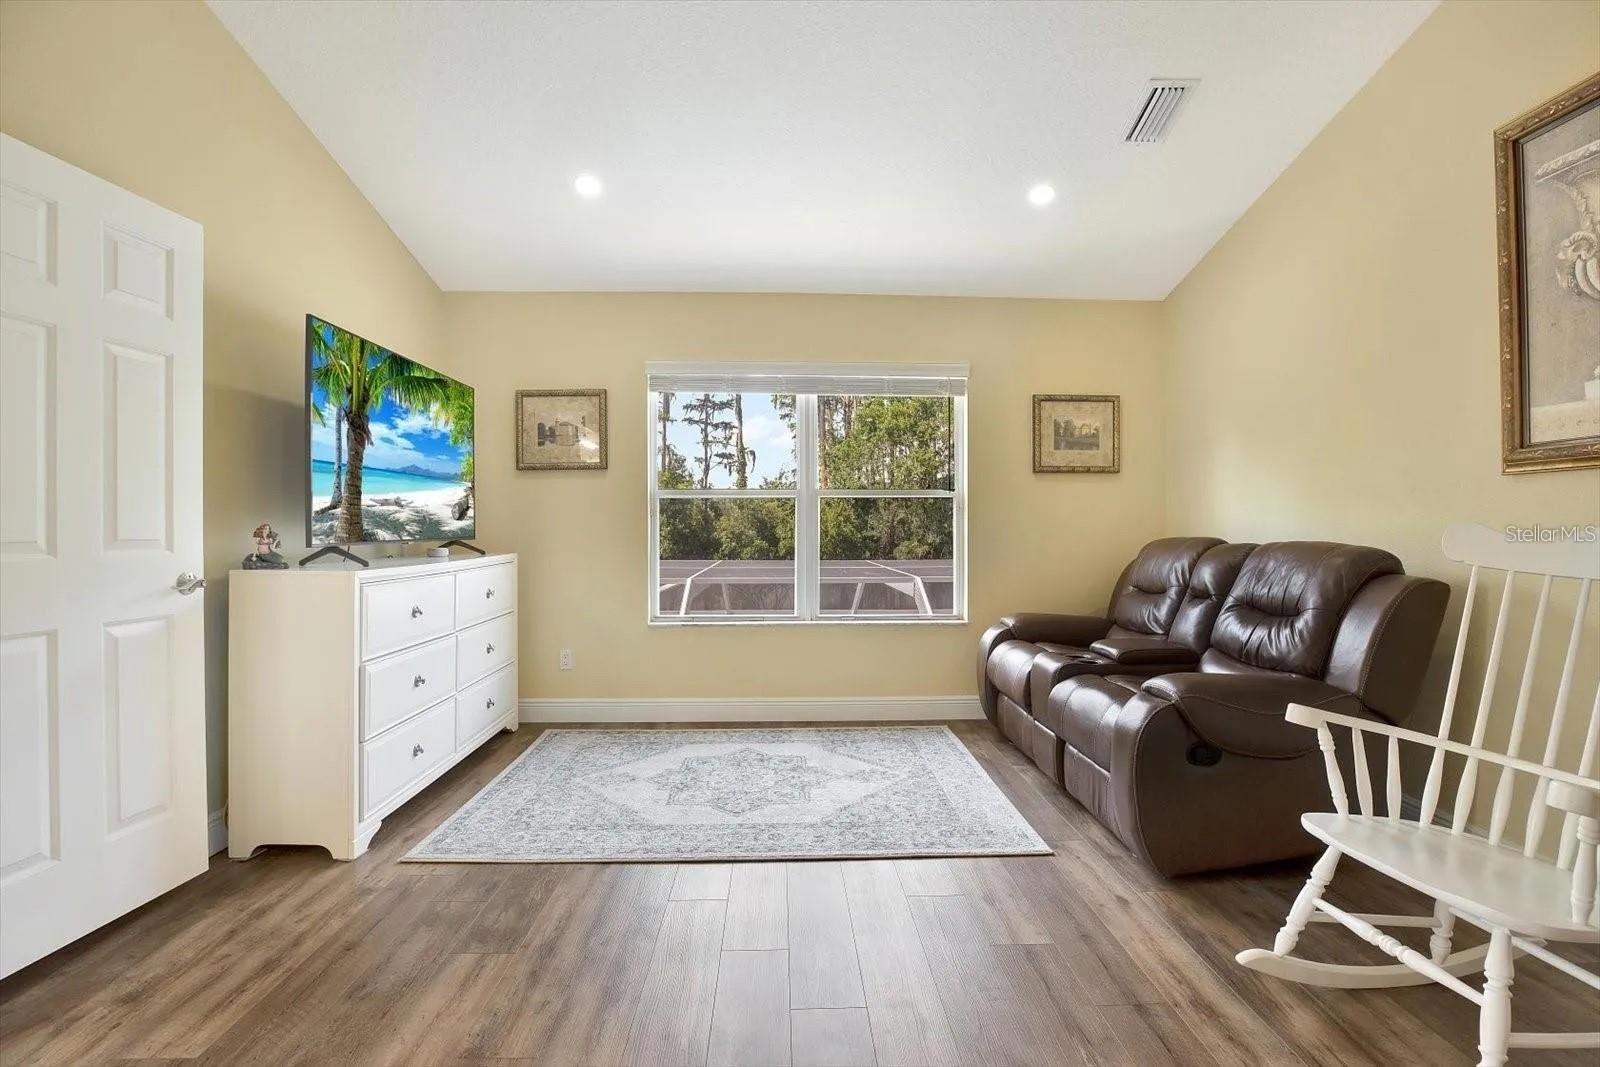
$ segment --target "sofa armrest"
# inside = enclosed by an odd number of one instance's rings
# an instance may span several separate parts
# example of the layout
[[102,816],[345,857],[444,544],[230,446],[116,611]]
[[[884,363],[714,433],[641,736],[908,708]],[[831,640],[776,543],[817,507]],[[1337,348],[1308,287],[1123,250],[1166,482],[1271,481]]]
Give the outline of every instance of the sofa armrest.
[[1285,711],[1291,702],[1349,714],[1363,714],[1362,706],[1355,696],[1320,681],[1302,676],[1275,674],[1178,673],[1162,675],[1144,682],[1143,693],[1171,702],[1194,733],[1217,750],[1238,755],[1272,759],[1294,758],[1314,750],[1317,744],[1314,734],[1285,720]]
[[1003,619],[990,627],[980,636],[977,652],[977,682],[980,705],[990,722],[997,724],[997,704],[998,692],[989,675],[989,662],[994,651],[1001,643],[1013,639],[1013,632],[1008,619]]
[[1198,662],[1198,656],[1190,647],[1156,636],[1122,636],[1099,639],[1090,645],[1090,650],[1120,665],[1137,666],[1167,666],[1173,670],[1192,669]]
[[1011,638],[1035,643],[1046,642],[1079,647],[1084,647],[1106,635],[1112,625],[1109,619],[1097,616],[1041,613],[1016,613],[1002,617],[1001,624],[1010,628]]
[[1403,726],[1413,711],[1442,623],[1450,593],[1448,585],[1436,580],[1392,573],[1373,579],[1364,586],[1347,607],[1335,638],[1323,677],[1331,684],[1355,694],[1369,711],[1394,724]]
[[1117,714],[1112,737],[1105,819],[1119,838],[1163,876],[1245,866],[1312,854],[1323,846],[1300,827],[1301,813],[1328,807],[1328,789],[1322,755],[1314,751],[1297,758],[1263,759],[1227,754],[1211,760],[1196,752],[1194,733],[1175,703],[1145,691],[1130,698]]

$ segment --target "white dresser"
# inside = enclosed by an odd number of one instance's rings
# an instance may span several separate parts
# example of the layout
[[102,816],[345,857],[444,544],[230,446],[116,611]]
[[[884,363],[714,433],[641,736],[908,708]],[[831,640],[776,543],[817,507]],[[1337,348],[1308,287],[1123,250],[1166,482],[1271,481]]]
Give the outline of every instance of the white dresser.
[[517,556],[509,554],[443,561],[413,558],[375,561],[368,569],[318,568],[231,572],[229,590],[228,854],[241,859],[268,844],[320,844],[337,859],[354,859],[366,850],[384,817],[501,729],[517,729]]

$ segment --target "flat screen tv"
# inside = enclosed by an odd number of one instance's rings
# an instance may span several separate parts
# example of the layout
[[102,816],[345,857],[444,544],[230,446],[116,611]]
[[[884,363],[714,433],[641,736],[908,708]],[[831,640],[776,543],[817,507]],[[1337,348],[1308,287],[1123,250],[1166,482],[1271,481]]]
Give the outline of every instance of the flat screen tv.
[[311,545],[342,545],[373,542],[468,539],[475,536],[474,448],[474,392],[471,387],[317,317],[307,315],[306,338],[308,451],[307,540]]

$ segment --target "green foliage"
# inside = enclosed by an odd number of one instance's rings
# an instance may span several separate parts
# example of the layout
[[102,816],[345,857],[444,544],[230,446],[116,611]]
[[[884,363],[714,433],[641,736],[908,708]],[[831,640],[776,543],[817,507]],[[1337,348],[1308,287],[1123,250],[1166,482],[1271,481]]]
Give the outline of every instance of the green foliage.
[[892,560],[949,559],[953,557],[952,507],[950,500],[935,498],[824,499],[820,514],[821,538],[821,558],[831,560]]
[[[943,397],[827,397],[819,397],[820,451],[817,468],[822,488],[857,489],[952,489],[954,484],[953,400]],[[837,560],[950,559],[953,555],[952,502],[941,498],[835,498],[822,501],[820,556]],[[662,501],[659,526],[661,559],[762,560],[794,558],[794,501],[779,499],[730,500],[679,499]],[[681,419],[698,431],[700,455],[682,456],[661,434],[659,484],[662,489],[708,488],[713,470],[727,469],[742,488],[745,481],[739,455],[743,443],[742,406],[719,394],[701,394],[683,402]],[[774,395],[771,400],[780,418],[794,429],[795,397]],[[793,486],[794,472],[784,469],[764,487]],[[663,393],[660,420],[671,420],[671,395]]]
[[736,487],[745,488],[742,473],[745,461],[743,442],[742,411],[737,410],[737,397],[731,394],[704,393],[682,403],[682,421],[698,432],[701,454],[697,461],[699,467],[698,488],[710,488],[712,471],[720,469],[736,475]]
[[822,453],[819,460],[823,488],[852,489],[953,489],[953,401],[946,397],[819,397],[819,427]]
[[720,558],[754,560],[794,559],[795,508],[792,501],[777,499],[759,499],[729,502],[735,506],[722,508],[716,520],[714,531]]
[[[454,447],[473,444],[475,433],[475,394],[472,388],[448,378],[444,398],[434,409],[434,414],[449,426],[448,439]],[[461,480],[470,484],[474,483],[475,465],[475,447],[463,455],[460,473]]]
[[680,498],[661,501],[659,524],[662,558],[700,560],[786,560],[794,557],[795,506],[792,500],[768,499],[717,500]]

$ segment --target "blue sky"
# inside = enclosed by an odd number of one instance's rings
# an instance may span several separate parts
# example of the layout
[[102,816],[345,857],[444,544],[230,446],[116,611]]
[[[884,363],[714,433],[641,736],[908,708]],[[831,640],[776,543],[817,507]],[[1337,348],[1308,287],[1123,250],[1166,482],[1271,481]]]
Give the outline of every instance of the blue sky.
[[[755,451],[755,462],[748,479],[748,488],[759,488],[764,480],[776,476],[782,468],[794,469],[794,441],[767,394],[744,393],[743,402],[746,447]],[[698,430],[681,421],[684,401],[695,399],[698,394],[678,393],[673,395],[672,420],[668,428],[668,443],[690,461],[690,473],[698,480],[700,448]],[[734,488],[734,477],[725,471],[713,470],[711,484],[715,488]],[[717,394],[721,399],[732,394]],[[730,412],[725,417],[732,421]]]
[[[470,453],[470,446],[458,447],[450,445],[447,427],[428,412],[409,409],[386,397],[371,418],[372,441],[366,448],[363,461],[366,468],[393,470],[416,466],[450,478],[458,475],[463,457]],[[324,424],[311,423],[312,459],[334,462],[334,412],[328,405],[325,391],[313,384],[311,402],[324,412]]]

